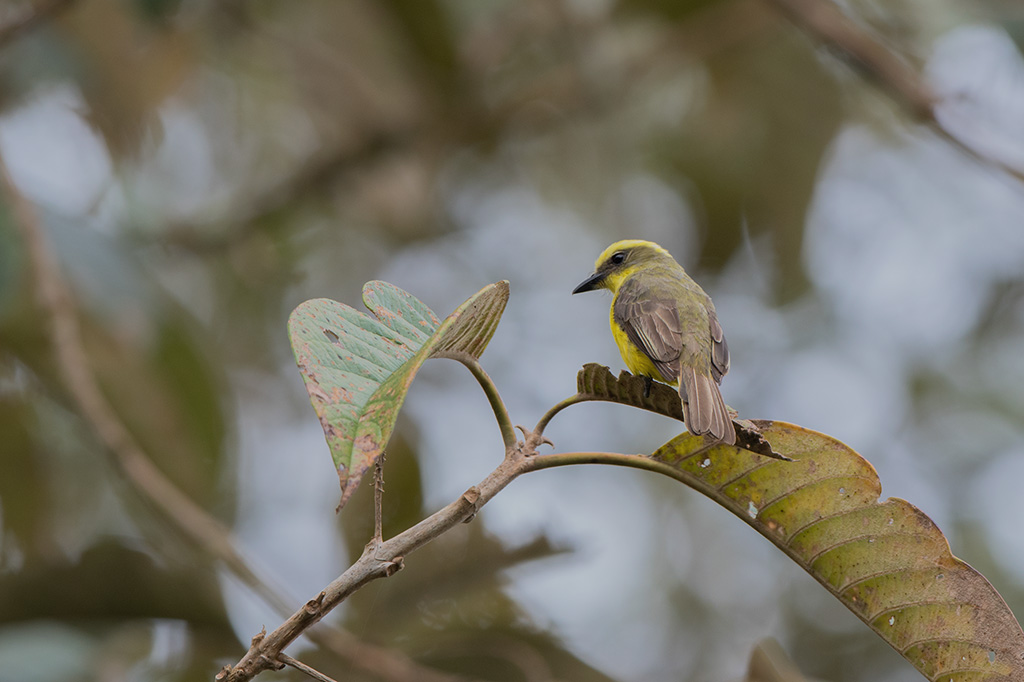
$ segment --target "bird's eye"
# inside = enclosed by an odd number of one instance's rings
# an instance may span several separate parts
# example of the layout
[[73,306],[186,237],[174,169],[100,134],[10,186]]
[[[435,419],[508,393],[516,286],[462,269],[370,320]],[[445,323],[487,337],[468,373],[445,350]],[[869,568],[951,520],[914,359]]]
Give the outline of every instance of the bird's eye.
[[613,254],[609,259],[611,263],[616,265],[620,264],[625,261],[626,256],[626,252],[620,251]]

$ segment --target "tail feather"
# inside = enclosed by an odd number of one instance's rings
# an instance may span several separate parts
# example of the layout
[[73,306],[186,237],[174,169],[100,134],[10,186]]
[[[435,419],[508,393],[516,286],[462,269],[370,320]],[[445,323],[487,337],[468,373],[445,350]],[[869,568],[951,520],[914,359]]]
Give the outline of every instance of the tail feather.
[[710,375],[699,374],[694,368],[681,367],[679,387],[684,417],[687,428],[694,436],[709,433],[718,440],[729,445],[735,444],[736,437],[732,422],[717,384]]

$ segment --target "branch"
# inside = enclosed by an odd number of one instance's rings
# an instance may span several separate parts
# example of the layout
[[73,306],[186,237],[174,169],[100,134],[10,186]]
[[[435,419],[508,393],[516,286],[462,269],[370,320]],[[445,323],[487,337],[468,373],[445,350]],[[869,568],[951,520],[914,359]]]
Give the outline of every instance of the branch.
[[[520,475],[549,468],[578,464],[602,464],[636,468],[664,474],[713,497],[713,491],[685,471],[648,456],[598,452],[580,452],[538,456],[532,444],[538,444],[542,438],[537,430],[525,434],[525,442],[507,450],[502,463],[478,485],[470,488],[459,498],[411,528],[385,542],[368,544],[359,559],[315,598],[268,635],[262,633],[253,639],[251,648],[235,667],[225,667],[217,676],[218,682],[246,682],[265,671],[279,666],[282,650],[352,594],[374,580],[390,576],[404,567],[404,559],[412,552],[462,523],[470,521],[485,504]],[[558,409],[592,397],[579,395],[557,404]],[[540,421],[539,429],[557,410],[553,409]]]
[[279,661],[300,671],[319,682],[336,682],[336,681],[313,668],[281,652],[278,656]]
[[832,49],[865,78],[879,86],[889,97],[950,144],[977,161],[994,168],[1024,183],[1024,172],[973,148],[944,126],[937,117],[936,106],[939,99],[927,84],[920,73],[880,40],[855,22],[830,0],[765,0],[795,25],[816,40]]
[[659,472],[693,485],[673,467],[642,455],[629,455],[614,453],[582,452],[540,456],[525,454],[517,449],[510,450],[501,464],[476,486],[472,487],[456,500],[411,528],[376,547],[368,546],[359,559],[323,591],[268,635],[261,634],[253,638],[252,647],[234,667],[226,667],[215,677],[220,682],[246,682],[262,672],[274,668],[285,648],[352,594],[376,579],[389,577],[404,567],[404,557],[460,524],[471,520],[482,507],[510,483],[522,474],[558,466],[593,463],[617,465]]
[[274,668],[280,652],[352,594],[374,580],[391,576],[404,566],[404,557],[461,523],[472,519],[481,507],[521,474],[530,469],[536,457],[528,457],[513,448],[500,465],[479,484],[469,489],[456,500],[406,531],[376,546],[369,545],[357,561],[323,591],[268,635],[255,637],[249,650],[236,666],[224,668],[215,678],[221,682],[244,682],[267,670]]
[[0,51],[7,46],[73,4],[76,0],[42,0],[33,4],[19,15],[0,27]]
[[[60,374],[79,412],[93,428],[106,449],[111,463],[140,497],[156,508],[197,547],[223,562],[232,573],[282,616],[291,612],[288,602],[249,566],[229,529],[209,514],[169,481],[147,456],[104,397],[89,365],[73,300],[33,208],[15,186],[0,155],[0,190],[24,241],[33,270],[41,306],[51,328],[55,356]],[[424,668],[403,654],[362,642],[343,630],[323,628],[308,634],[312,639],[356,667],[391,682],[426,680],[433,682],[458,682],[461,678]]]

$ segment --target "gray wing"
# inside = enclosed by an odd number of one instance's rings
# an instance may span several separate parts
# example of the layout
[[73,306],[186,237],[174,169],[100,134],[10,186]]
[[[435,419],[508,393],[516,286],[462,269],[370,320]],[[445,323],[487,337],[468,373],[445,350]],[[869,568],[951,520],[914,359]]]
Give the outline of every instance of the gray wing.
[[721,383],[722,378],[728,373],[730,364],[730,356],[727,342],[724,336],[724,332],[718,320],[716,313],[712,307],[709,311],[710,330],[713,343],[712,348],[712,373],[714,378],[717,383]]
[[[613,307],[613,315],[616,322],[623,330],[629,339],[648,356],[665,379],[672,382],[678,379],[678,360],[682,347],[682,333],[676,301],[669,299],[660,299],[641,289],[634,280],[628,280],[621,285]],[[728,362],[726,350],[726,367]]]

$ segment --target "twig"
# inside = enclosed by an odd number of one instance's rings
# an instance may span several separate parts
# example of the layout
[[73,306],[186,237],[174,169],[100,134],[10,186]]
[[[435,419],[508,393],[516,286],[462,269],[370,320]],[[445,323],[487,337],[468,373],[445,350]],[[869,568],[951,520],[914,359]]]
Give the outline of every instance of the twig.
[[73,4],[76,0],[41,0],[31,5],[21,14],[0,27],[0,49],[2,49],[22,36],[54,16],[62,10]]
[[372,542],[375,546],[383,542],[383,504],[384,482],[383,468],[386,452],[382,451],[375,463],[374,482],[374,533]]
[[336,682],[336,681],[313,668],[299,661],[284,653],[280,653],[277,658],[280,662],[293,667],[319,682]]
[[939,122],[936,110],[937,96],[925,82],[921,74],[880,40],[852,20],[831,0],[765,0],[795,25],[818,41],[830,47],[868,80],[876,84],[896,102],[947,142],[980,163],[993,167],[1023,183],[1024,171],[989,156],[970,146]]
[[[80,413],[93,428],[106,448],[111,463],[140,497],[154,506],[195,545],[224,563],[229,570],[277,612],[284,616],[292,611],[285,599],[251,568],[238,548],[230,530],[210,515],[170,482],[145,454],[104,397],[90,368],[72,298],[34,210],[13,184],[3,159],[0,155],[0,190],[11,210],[28,252],[33,268],[41,306],[50,325],[56,360],[63,380]],[[360,669],[392,682],[427,680],[434,682],[459,682],[462,678],[425,668],[403,654],[360,641],[345,631],[324,627],[309,633],[309,637]]]

